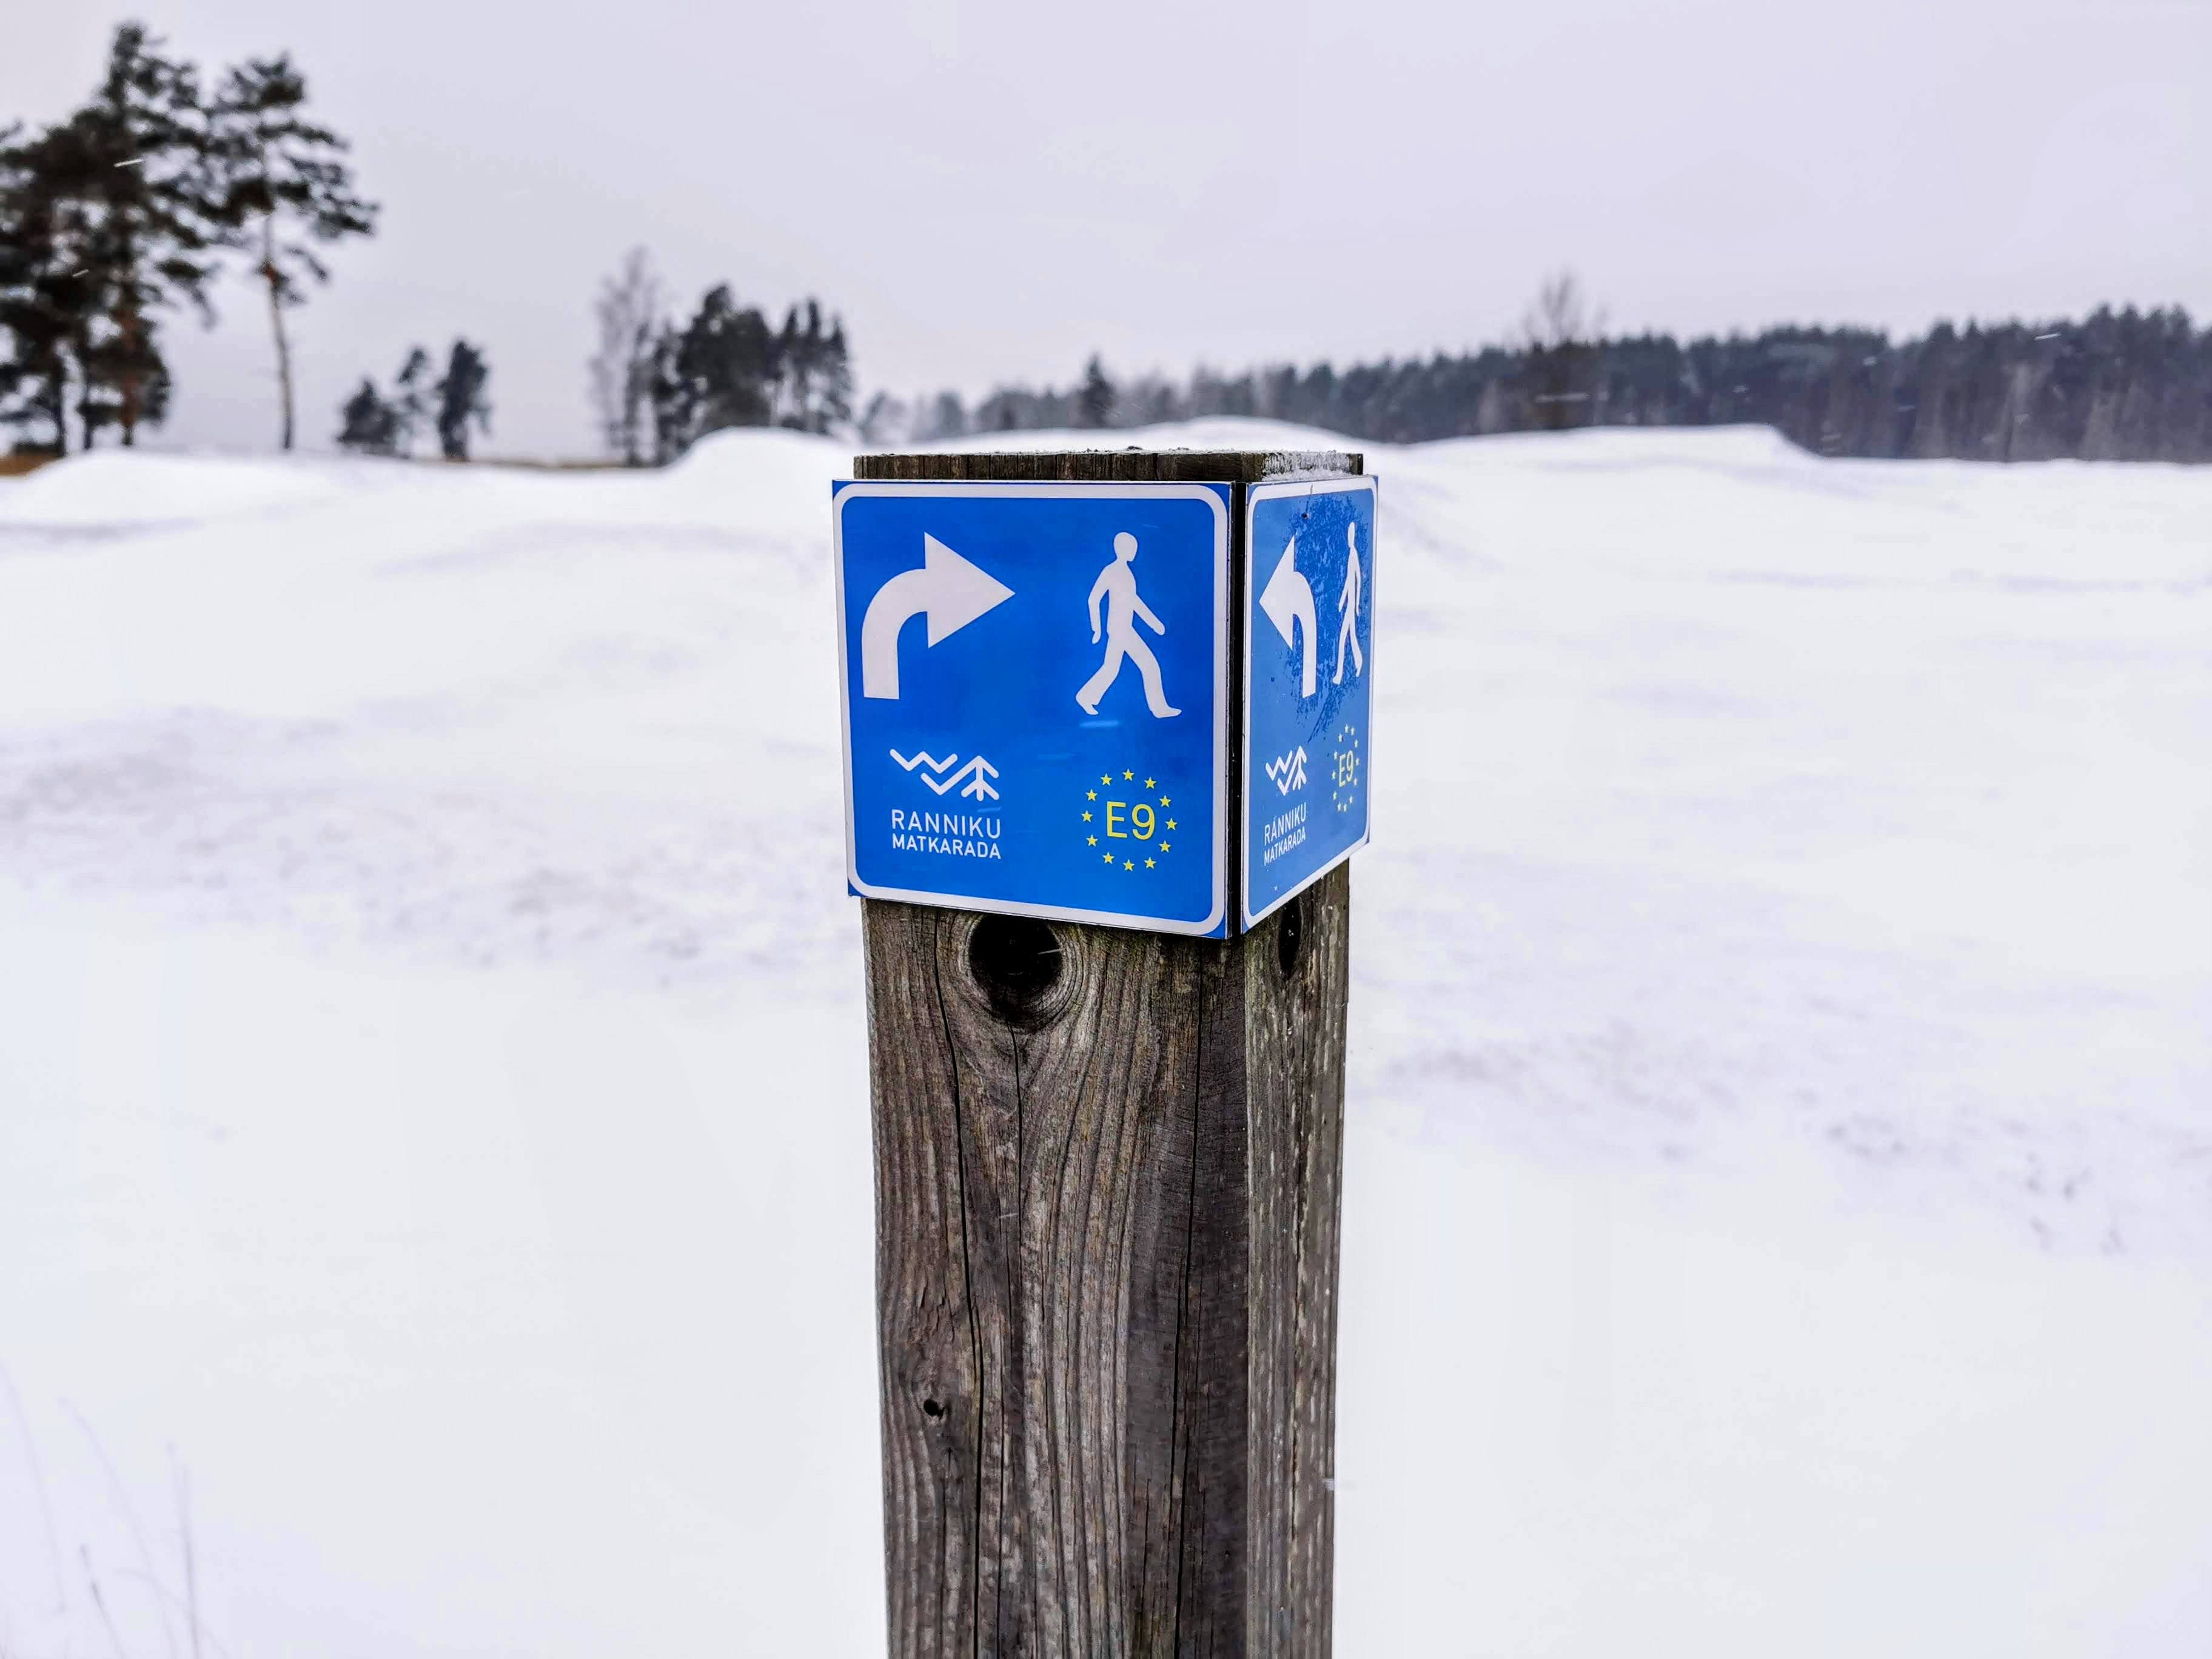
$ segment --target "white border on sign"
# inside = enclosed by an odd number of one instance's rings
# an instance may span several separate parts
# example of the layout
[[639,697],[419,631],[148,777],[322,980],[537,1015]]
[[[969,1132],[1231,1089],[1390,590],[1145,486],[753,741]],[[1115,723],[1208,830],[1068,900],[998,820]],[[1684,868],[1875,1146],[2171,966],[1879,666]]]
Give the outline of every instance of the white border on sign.
[[1370,552],[1364,588],[1370,605],[1370,629],[1364,672],[1369,687],[1369,728],[1366,737],[1367,794],[1364,827],[1359,838],[1255,914],[1250,909],[1250,811],[1253,796],[1255,751],[1251,738],[1251,673],[1254,629],[1251,611],[1256,604],[1256,544],[1254,534],[1257,506],[1264,500],[1363,490],[1376,499],[1370,510],[1379,507],[1376,477],[1364,474],[1341,477],[1250,485],[1246,491],[1245,608],[1242,674],[1242,730],[1244,735],[1239,826],[1239,908],[1243,931],[1248,931],[1370,843],[1373,827],[1372,765],[1376,702],[1374,680],[1378,612],[1375,608],[1376,544],[1379,543],[1379,512],[1376,513],[1376,528]]
[[[854,890],[866,896],[992,914],[1012,915],[1205,937],[1223,927],[1227,912],[1224,836],[1222,832],[1226,769],[1228,598],[1229,483],[980,483],[946,481],[840,481],[833,488],[833,580],[836,592],[841,732],[843,757],[848,878]],[[1003,497],[1046,499],[1136,497],[1206,501],[1214,510],[1214,614],[1215,617],[1212,759],[1212,908],[1203,922],[1003,901],[928,891],[874,887],[860,880],[857,868],[857,829],[853,780],[847,618],[843,576],[843,508],[848,501],[865,496]]]

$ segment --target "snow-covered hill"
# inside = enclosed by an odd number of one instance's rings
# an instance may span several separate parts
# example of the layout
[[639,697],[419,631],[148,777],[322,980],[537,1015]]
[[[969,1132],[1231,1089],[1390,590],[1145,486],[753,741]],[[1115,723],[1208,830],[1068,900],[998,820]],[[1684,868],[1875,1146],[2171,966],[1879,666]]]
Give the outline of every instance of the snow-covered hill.
[[[2212,1644],[2212,474],[2154,467],[1821,464],[1757,431],[1535,436],[1367,452],[1384,483],[1376,845],[1358,864],[1339,1478],[1340,1653],[2200,1655]],[[131,1659],[188,1651],[185,1534],[210,1655],[868,1654],[881,1644],[867,1135],[856,913],[842,891],[825,501],[848,452],[791,434],[742,434],[651,477],[96,454],[0,486],[0,1653],[111,1652],[102,1607]],[[1143,434],[1165,443],[1325,444],[1322,435],[1237,422]]]

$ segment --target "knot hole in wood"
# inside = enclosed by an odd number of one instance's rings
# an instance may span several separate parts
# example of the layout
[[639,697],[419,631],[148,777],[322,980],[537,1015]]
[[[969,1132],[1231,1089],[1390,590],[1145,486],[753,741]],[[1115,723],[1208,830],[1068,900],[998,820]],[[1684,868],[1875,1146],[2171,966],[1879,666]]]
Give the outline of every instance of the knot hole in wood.
[[1066,1000],[1066,987],[1074,978],[1066,971],[1068,941],[1048,923],[1031,918],[987,915],[977,918],[969,936],[966,956],[969,974],[994,1015],[1007,1026],[1032,1031],[1051,1021]]
[[1283,975],[1286,980],[1295,975],[1300,962],[1304,941],[1304,895],[1291,899],[1279,912],[1276,942],[1278,963]]

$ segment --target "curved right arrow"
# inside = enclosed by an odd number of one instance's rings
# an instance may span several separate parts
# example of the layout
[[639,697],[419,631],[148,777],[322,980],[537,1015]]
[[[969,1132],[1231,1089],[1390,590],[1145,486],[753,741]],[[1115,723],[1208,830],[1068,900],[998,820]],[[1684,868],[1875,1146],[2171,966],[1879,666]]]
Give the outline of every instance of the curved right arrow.
[[1301,678],[1301,698],[1311,698],[1316,691],[1316,605],[1310,582],[1295,567],[1296,541],[1294,537],[1260,596],[1260,604],[1287,645],[1299,649],[1292,636],[1294,622],[1304,628]]
[[866,610],[861,633],[861,659],[864,697],[896,700],[899,697],[898,637],[905,624],[917,614],[927,616],[927,644],[933,647],[1013,596],[1013,591],[933,537],[925,533],[925,565],[895,575],[879,588]]

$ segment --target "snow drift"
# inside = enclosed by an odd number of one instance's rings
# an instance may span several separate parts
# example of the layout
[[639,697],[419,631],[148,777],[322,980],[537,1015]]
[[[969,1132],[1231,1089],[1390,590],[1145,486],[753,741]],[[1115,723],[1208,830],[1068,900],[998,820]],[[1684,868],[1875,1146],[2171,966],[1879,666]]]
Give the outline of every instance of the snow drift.
[[[1370,450],[1387,540],[1375,848],[1358,862],[1338,1479],[1340,1653],[2200,1655],[2212,1641],[2212,475],[2162,467],[1819,463],[1756,431],[1580,434]],[[881,1644],[866,1108],[855,911],[842,893],[825,501],[846,452],[819,440],[726,434],[653,476],[96,455],[0,485],[0,1647],[17,1659],[87,1650],[184,1651],[193,1613],[214,1654],[871,1653]],[[1142,442],[1326,445],[1327,435],[1215,422]]]

